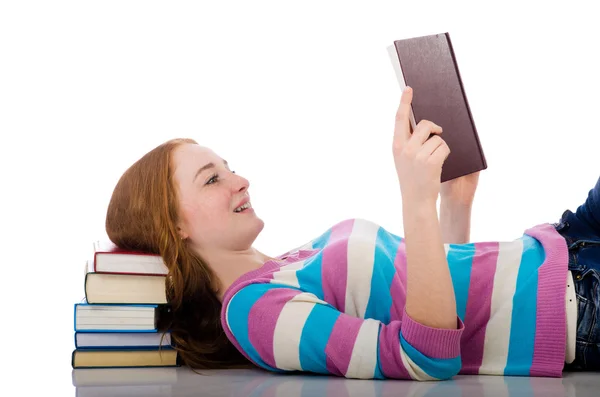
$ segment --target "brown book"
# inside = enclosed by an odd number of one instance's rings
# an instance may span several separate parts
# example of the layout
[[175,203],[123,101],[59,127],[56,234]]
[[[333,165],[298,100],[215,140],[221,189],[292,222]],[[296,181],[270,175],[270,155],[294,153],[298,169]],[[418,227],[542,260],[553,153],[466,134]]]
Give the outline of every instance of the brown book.
[[72,368],[90,368],[137,367],[166,367],[178,365],[177,359],[178,355],[175,349],[163,347],[158,349],[92,349],[75,349],[72,353]]
[[426,119],[440,125],[443,129],[441,136],[452,151],[442,167],[441,182],[486,169],[487,164],[467,99],[448,32],[433,35],[397,40],[388,49],[401,89],[408,85],[414,89],[410,119],[413,130],[421,120]]

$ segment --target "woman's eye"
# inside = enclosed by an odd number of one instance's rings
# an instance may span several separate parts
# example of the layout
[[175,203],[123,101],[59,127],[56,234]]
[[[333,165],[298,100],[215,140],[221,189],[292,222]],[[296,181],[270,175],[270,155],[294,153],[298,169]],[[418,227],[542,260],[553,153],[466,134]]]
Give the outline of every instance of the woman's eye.
[[214,174],[207,182],[207,184],[212,184],[211,180],[212,181],[215,181],[215,183],[218,179],[218,175],[216,174]]
[[[219,178],[218,174],[214,174],[206,183],[207,185],[212,184],[217,181],[219,180]],[[231,171],[231,172],[235,174],[235,171]]]

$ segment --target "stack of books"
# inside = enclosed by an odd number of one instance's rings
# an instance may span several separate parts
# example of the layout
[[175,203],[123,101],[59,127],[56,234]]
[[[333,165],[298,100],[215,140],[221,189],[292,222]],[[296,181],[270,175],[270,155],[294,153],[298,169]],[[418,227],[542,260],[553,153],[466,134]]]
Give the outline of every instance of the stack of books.
[[95,241],[93,259],[87,261],[84,280],[85,302],[74,304],[75,349],[72,354],[72,368],[150,367],[169,367],[178,365],[177,353],[174,348],[168,328],[170,313],[165,286],[168,270],[160,256],[141,252],[121,250],[110,241]]

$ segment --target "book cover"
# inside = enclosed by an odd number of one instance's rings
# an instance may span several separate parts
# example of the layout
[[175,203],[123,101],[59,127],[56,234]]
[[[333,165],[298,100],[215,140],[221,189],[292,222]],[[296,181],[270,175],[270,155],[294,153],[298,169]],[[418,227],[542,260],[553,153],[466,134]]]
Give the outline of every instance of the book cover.
[[89,332],[77,331],[75,334],[75,349],[97,348],[102,349],[118,349],[127,348],[132,349],[136,348],[141,349],[149,349],[167,346],[173,347],[170,332],[163,333],[155,330],[146,332],[129,331],[125,332],[119,331],[95,332]]
[[158,349],[75,349],[72,353],[71,363],[73,368],[121,368],[144,367],[170,367],[179,365],[177,351],[170,347],[162,347]]
[[106,273],[137,274],[160,275],[164,275],[168,274],[168,269],[160,255],[142,251],[121,249],[110,240],[97,240],[93,242],[93,257],[90,262],[93,272]]
[[[74,331],[81,333],[126,333],[130,332],[135,333],[155,333],[166,329],[171,320],[171,311],[168,305],[123,304],[100,304],[76,303],[74,306]],[[139,336],[143,338],[153,338],[150,336]],[[134,338],[134,336],[129,336],[128,338]]]
[[166,276],[100,273],[87,272],[85,276],[84,287],[85,298],[87,303],[92,304],[167,304],[166,283]]
[[387,49],[401,89],[408,85],[413,88],[411,123],[413,130],[421,120],[426,119],[440,125],[443,129],[441,136],[450,148],[451,152],[442,167],[441,182],[486,169],[487,163],[464,88],[449,33],[445,33],[397,40]]

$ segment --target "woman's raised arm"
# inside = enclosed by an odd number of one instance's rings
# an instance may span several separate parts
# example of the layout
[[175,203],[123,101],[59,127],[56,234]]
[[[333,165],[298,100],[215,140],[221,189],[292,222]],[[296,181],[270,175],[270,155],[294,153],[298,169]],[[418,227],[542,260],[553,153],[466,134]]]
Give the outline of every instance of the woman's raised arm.
[[441,166],[451,151],[440,136],[442,128],[427,120],[420,121],[414,132],[410,131],[409,115],[412,101],[412,89],[408,86],[403,92],[400,105],[397,111],[393,143],[393,153],[402,195],[403,216],[407,264],[407,286],[406,311],[417,322],[435,328],[455,329],[457,325],[456,302],[453,285],[442,239],[441,229],[436,206],[441,187]]

